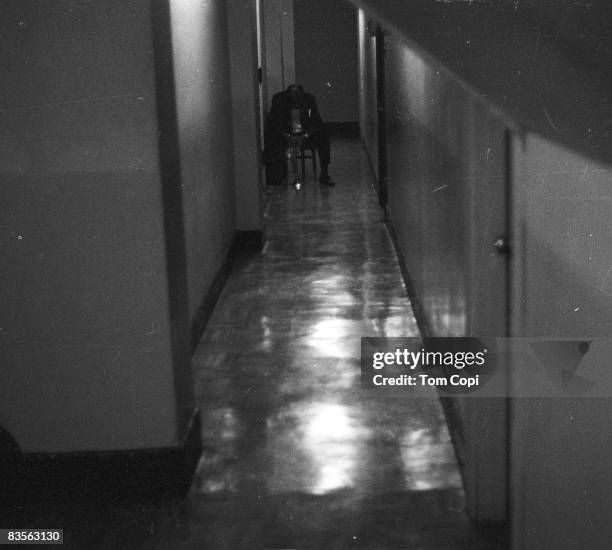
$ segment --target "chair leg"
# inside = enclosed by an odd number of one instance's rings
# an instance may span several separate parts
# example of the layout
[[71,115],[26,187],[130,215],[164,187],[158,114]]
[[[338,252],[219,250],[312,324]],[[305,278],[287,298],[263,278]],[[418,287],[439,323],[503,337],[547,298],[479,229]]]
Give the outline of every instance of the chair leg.
[[306,178],[305,167],[305,159],[304,148],[303,150],[302,148],[300,157],[301,161],[301,169],[302,179],[304,182]]

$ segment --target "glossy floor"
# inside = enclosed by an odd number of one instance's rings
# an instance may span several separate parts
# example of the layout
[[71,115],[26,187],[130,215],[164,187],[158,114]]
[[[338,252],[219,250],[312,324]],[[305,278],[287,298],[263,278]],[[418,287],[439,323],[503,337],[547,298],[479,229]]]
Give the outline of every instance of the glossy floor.
[[70,536],[83,548],[208,549],[310,548],[317,549],[376,548],[497,549],[496,534],[472,529],[464,511],[464,499],[457,465],[437,394],[425,390],[417,397],[360,388],[360,337],[365,336],[415,336],[419,334],[387,230],[381,221],[366,160],[357,142],[337,140],[333,143],[335,188],[323,188],[309,180],[298,193],[291,187],[271,188],[266,215],[268,241],[262,254],[238,259],[194,356],[197,399],[202,412],[204,452],[188,499],[106,505],[103,509],[61,512],[49,522],[82,526]]
[[330,190],[308,180],[299,193],[290,187],[271,188],[266,218],[269,239],[262,255],[241,261],[230,278],[194,357],[197,393],[202,412],[205,451],[184,516],[192,531],[183,533],[182,547],[241,548],[493,548],[466,520],[459,472],[440,405],[434,390],[409,399],[404,392],[385,393],[360,388],[360,337],[365,336],[418,336],[418,330],[386,227],[382,223],[366,160],[357,142],[335,141],[333,171],[338,186]]

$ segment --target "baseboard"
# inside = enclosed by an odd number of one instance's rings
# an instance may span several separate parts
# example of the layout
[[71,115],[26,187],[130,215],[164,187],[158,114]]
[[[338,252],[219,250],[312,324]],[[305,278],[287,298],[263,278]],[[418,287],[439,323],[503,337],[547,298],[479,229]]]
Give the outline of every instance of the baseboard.
[[448,428],[460,471],[464,475],[466,465],[465,456],[465,444],[463,423],[455,401],[452,397],[444,396],[439,397],[442,406],[444,415]]
[[[405,286],[408,294],[421,336],[426,337],[434,336],[433,332],[426,317],[425,312],[419,299],[413,282],[410,276],[403,253],[387,209],[385,207],[384,212],[385,222],[391,238],[394,250],[396,254]],[[460,469],[463,476],[465,465],[464,455],[465,457],[464,431],[460,415],[455,402],[452,397],[444,396],[439,396],[448,427],[452,442]]]
[[137,449],[121,451],[48,454],[43,453],[0,456],[0,500],[3,505],[15,506],[21,504],[49,501],[95,500],[99,501],[151,497],[184,497],[189,488],[202,452],[200,411],[195,410],[188,430],[181,444],[177,447],[154,449]]
[[233,266],[237,258],[245,253],[256,253],[262,251],[266,238],[264,229],[260,230],[246,231],[237,231],[229,250],[213,281],[203,299],[197,311],[191,326],[191,347],[192,353],[196,348],[210,318],[219,297],[224,287]]
[[230,274],[235,254],[235,245],[232,244],[223,262],[219,268],[208,290],[205,294],[191,324],[191,352],[194,352],[204,331],[220,295]]
[[402,276],[412,307],[421,336],[426,337],[433,336],[432,332],[426,317],[424,310],[416,292],[415,287],[408,271],[405,259],[394,228],[387,209],[385,207],[384,212],[385,221],[400,268]]
[[371,175],[373,179],[372,183],[372,187],[378,195],[377,187],[377,183],[378,179],[377,170],[373,163],[371,156],[365,141],[361,137],[360,141],[364,152],[367,159],[368,165]]
[[265,243],[265,230],[260,230],[238,231],[235,236],[233,248],[234,253],[247,251],[248,252],[261,252]]
[[19,446],[16,441],[7,430],[0,426],[0,457],[4,456],[13,455],[18,455],[20,452]]

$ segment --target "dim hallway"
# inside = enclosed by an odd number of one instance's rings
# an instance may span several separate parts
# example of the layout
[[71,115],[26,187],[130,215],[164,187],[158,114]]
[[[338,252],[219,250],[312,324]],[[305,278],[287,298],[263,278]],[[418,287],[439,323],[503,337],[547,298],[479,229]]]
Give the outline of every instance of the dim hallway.
[[[612,223],[612,2],[425,0],[6,0],[0,7],[1,60],[7,76],[0,87],[0,513],[0,547],[6,530],[64,529],[65,549],[418,549],[609,550],[612,546],[612,430]],[[504,397],[473,399],[465,396],[360,387],[360,337],[419,334],[434,338],[504,339],[490,365]],[[261,161],[271,158],[265,131],[274,96],[295,82],[311,93],[333,139],[331,173],[338,186],[323,189],[310,178],[299,194],[289,187],[264,188]],[[362,142],[341,139],[333,133],[351,129]]]
[[360,336],[415,336],[418,330],[385,226],[381,224],[366,161],[356,142],[334,143],[332,170],[338,184],[333,190],[317,185],[310,176],[299,193],[291,187],[271,187],[267,213],[268,242],[262,254],[237,266],[229,280],[194,357],[198,401],[202,411],[204,453],[191,498],[212,513],[202,524],[202,532],[211,548],[329,548],[420,547],[434,539],[444,546],[461,545],[462,503],[459,474],[439,403],[433,391],[427,398],[407,399],[402,395],[390,396],[360,389]]
[[25,511],[38,524],[71,526],[64,533],[67,548],[224,549],[291,548],[502,549],[499,532],[474,528],[467,518],[459,471],[438,396],[433,389],[416,396],[360,388],[359,354],[361,336],[418,336],[418,329],[387,229],[381,220],[366,158],[357,141],[335,139],[332,144],[335,188],[320,187],[310,177],[298,193],[291,186],[270,188],[266,213],[267,242],[262,253],[238,258],[193,358],[197,403],[201,411],[203,452],[188,498],[143,502],[107,501],[85,506],[64,504]]
[[360,389],[360,336],[417,336],[418,330],[387,229],[382,223],[367,161],[357,141],[334,140],[331,169],[337,184],[333,189],[318,186],[310,177],[298,193],[291,187],[271,187],[266,213],[267,243],[262,254],[243,259],[234,268],[194,356],[196,394],[202,417],[204,453],[188,500],[176,515],[165,516],[166,527],[148,540],[144,548],[209,548],[213,549],[294,548],[499,548],[471,527],[464,510],[465,504],[456,460],[437,394],[433,391],[417,397]]

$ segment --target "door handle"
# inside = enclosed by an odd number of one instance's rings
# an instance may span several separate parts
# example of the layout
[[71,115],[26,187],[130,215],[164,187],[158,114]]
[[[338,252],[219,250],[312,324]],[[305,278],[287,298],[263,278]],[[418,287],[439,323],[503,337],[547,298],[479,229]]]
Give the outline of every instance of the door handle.
[[495,239],[493,246],[498,254],[505,255],[509,254],[510,249],[507,237],[500,236]]

